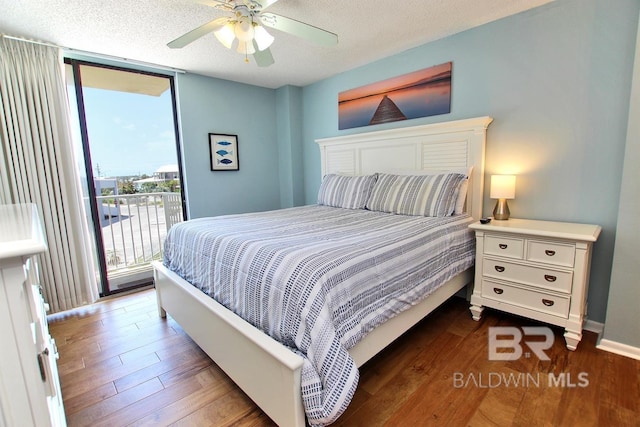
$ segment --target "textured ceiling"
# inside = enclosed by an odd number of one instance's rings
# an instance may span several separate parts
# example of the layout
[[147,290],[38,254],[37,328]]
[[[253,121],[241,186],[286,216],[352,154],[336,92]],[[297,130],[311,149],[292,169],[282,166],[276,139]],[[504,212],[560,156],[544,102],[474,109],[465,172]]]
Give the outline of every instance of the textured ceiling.
[[258,68],[253,61],[246,65],[242,55],[226,49],[210,34],[181,49],[169,49],[165,44],[194,28],[220,16],[224,16],[224,12],[190,0],[0,0],[0,33],[44,41],[69,48],[172,67],[199,74],[272,88],[288,85],[303,86],[428,42],[547,3],[552,0],[407,0],[395,2],[387,0],[280,0],[267,10],[339,34],[339,44],[333,47],[322,47],[279,31],[269,30],[277,38],[271,48],[275,63],[267,68]]

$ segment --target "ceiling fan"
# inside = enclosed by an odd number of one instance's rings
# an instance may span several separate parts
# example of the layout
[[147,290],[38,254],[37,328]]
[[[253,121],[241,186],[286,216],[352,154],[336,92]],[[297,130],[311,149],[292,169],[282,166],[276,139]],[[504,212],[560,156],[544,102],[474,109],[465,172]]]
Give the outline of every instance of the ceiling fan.
[[266,12],[264,10],[279,0],[193,0],[226,12],[231,15],[215,19],[183,35],[167,44],[171,48],[181,48],[209,33],[213,32],[217,39],[227,48],[231,50],[236,39],[238,40],[236,48],[237,52],[245,55],[245,62],[249,62],[248,55],[253,55],[258,66],[265,67],[273,64],[274,60],[269,47],[273,43],[274,37],[263,27],[267,27],[286,32],[311,41],[321,45],[330,46],[337,44],[338,38],[336,34],[284,16]]

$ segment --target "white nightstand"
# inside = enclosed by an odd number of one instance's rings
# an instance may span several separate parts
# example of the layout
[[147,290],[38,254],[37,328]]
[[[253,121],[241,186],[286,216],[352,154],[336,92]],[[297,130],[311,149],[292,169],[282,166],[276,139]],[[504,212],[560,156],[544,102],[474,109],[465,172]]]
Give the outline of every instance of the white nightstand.
[[587,296],[592,246],[601,232],[601,227],[595,225],[529,220],[511,218],[504,221],[493,220],[488,224],[475,223],[469,226],[476,232],[476,256],[475,281],[470,310],[474,320],[479,320],[484,307],[489,307],[560,326],[565,328],[565,340],[569,350],[575,350],[582,337],[583,321],[586,315]]

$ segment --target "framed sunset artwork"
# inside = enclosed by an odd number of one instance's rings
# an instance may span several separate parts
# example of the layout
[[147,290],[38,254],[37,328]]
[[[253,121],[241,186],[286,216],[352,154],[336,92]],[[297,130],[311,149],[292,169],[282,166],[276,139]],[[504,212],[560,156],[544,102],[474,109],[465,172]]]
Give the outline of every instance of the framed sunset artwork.
[[451,104],[452,61],[442,64],[367,85],[338,93],[339,130],[346,129],[449,113]]

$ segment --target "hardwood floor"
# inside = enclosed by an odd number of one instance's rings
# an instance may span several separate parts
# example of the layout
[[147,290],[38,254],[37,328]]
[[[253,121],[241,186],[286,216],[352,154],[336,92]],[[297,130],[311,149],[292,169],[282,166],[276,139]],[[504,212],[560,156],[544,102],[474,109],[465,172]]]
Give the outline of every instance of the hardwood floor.
[[[488,355],[488,332],[490,326],[539,326],[536,322],[488,310],[479,323],[471,319],[466,301],[456,298],[448,302],[361,368],[360,384],[351,405],[335,426],[428,426],[432,425],[463,426],[640,426],[640,362],[595,349],[595,333],[586,332],[576,352],[566,351],[561,329],[554,328],[555,342],[546,353],[551,360],[544,361],[532,354],[513,361],[490,361]],[[77,310],[50,316],[50,329],[60,352],[59,366],[64,402],[69,426],[270,426],[274,425],[190,339],[172,318],[158,318],[154,289],[108,300]]]

